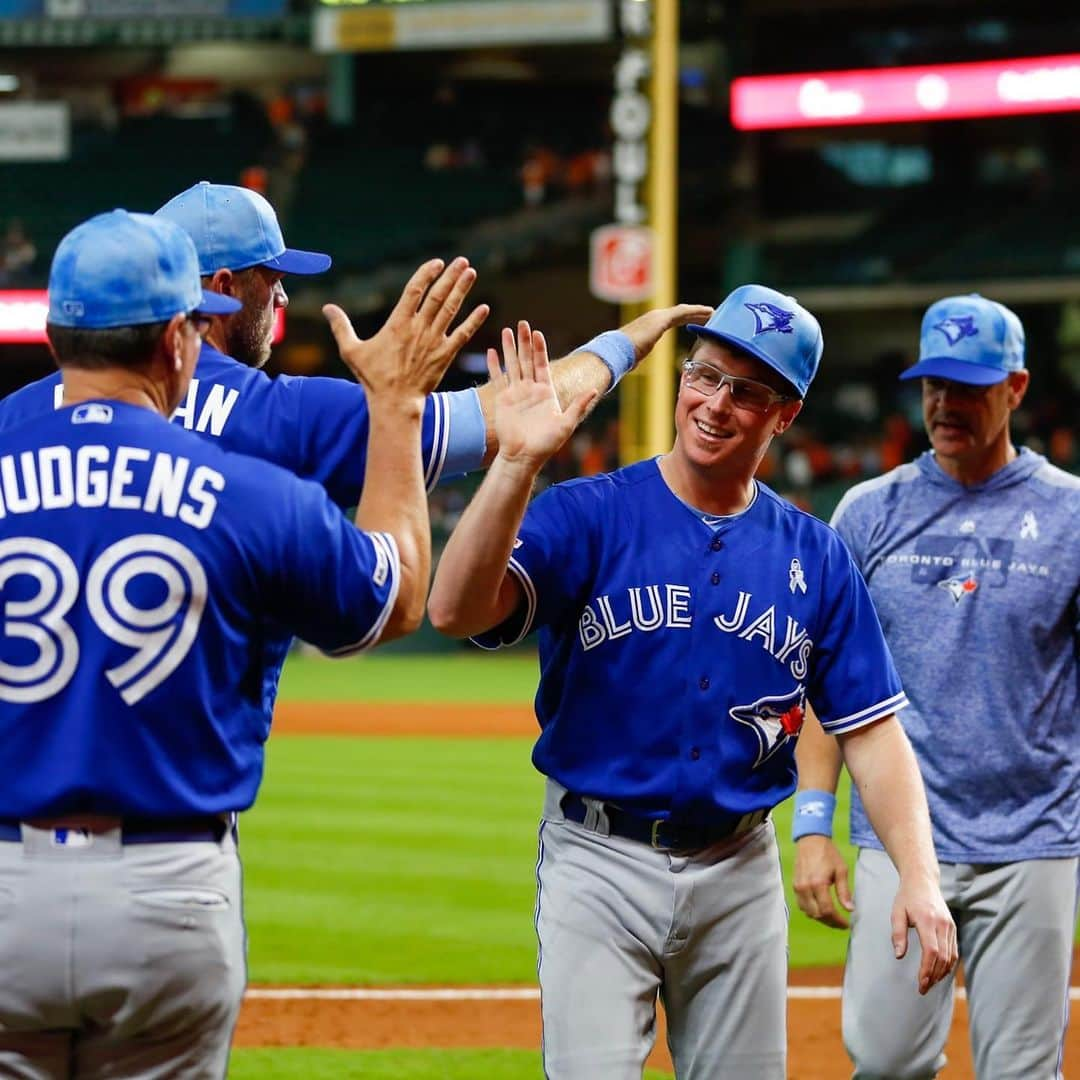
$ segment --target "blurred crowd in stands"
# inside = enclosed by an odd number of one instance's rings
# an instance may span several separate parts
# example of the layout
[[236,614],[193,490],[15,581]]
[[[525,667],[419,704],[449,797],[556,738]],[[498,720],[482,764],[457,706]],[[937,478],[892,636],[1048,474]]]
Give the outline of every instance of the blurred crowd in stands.
[[16,288],[32,284],[38,255],[37,248],[20,219],[11,218],[0,236],[0,288]]

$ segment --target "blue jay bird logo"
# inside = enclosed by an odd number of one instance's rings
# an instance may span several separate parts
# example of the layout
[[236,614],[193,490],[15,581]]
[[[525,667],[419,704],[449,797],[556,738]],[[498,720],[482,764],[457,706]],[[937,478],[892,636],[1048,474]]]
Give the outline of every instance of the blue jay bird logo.
[[965,578],[952,577],[938,581],[938,587],[948,592],[955,604],[959,604],[962,599],[976,591],[978,587],[978,581],[969,574]]
[[979,330],[974,324],[974,316],[970,315],[948,317],[934,325],[933,329],[939,330],[946,338],[949,345],[954,346],[964,338],[977,336]]
[[787,695],[761,697],[750,705],[734,706],[729,710],[731,718],[750,727],[758,737],[759,752],[753,768],[758,768],[801,730],[805,717],[805,687],[801,684]]
[[767,302],[758,303],[747,303],[743,305],[752,312],[755,318],[756,324],[755,336],[772,331],[787,334],[794,332],[791,325],[795,312],[785,310]]

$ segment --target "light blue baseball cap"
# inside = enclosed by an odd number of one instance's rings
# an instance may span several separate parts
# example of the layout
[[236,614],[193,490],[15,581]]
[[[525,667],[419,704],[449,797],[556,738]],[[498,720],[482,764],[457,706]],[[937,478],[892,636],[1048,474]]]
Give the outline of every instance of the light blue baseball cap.
[[155,215],[172,221],[184,228],[194,241],[198,255],[200,273],[205,276],[224,268],[237,271],[258,265],[293,274],[314,274],[326,271],[333,263],[329,255],[286,247],[276,213],[270,203],[261,194],[244,187],[200,181],[162,206]]
[[714,339],[747,352],[773,369],[792,385],[800,398],[804,396],[818,369],[823,351],[823,336],[817,319],[793,298],[759,284],[749,284],[737,288],[729,294],[704,326],[691,325],[687,328],[697,335]]
[[85,329],[102,329],[164,322],[181,313],[230,314],[241,308],[239,300],[202,290],[195,247],[185,231],[169,221],[146,214],[117,209],[91,218],[64,235],[52,259],[48,285],[49,306],[47,322],[57,326]]
[[924,377],[934,377],[979,386],[989,386],[1003,381],[1009,373],[1024,369],[1025,335],[1020,319],[1009,309],[978,294],[946,297],[930,305],[922,319],[919,361],[900,375],[902,380]]

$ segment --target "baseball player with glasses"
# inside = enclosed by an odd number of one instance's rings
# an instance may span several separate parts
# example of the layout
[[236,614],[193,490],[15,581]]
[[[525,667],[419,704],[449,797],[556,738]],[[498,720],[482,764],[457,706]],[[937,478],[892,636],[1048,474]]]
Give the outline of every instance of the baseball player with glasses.
[[[981,1080],[1055,1080],[1060,1077],[1078,900],[1080,841],[1080,550],[1080,480],[1012,442],[1009,425],[1028,388],[1023,325],[1008,307],[975,294],[942,298],[927,309],[922,323],[919,361],[900,378],[921,379],[923,416],[932,448],[913,462],[849,490],[832,518],[866,581],[911,702],[902,719],[926,783],[944,894],[957,923],[976,1075]],[[884,838],[856,791],[851,808],[851,841],[858,847],[853,904],[844,860],[830,839],[835,789],[842,763],[835,743],[810,722],[799,744],[795,888],[801,910],[829,926],[844,928],[849,922],[834,900],[853,913],[844,984],[842,1033],[858,1079],[925,1080],[942,1070],[953,1011],[953,980],[947,978],[923,998],[913,994],[910,957],[897,965],[879,943],[896,874],[881,849]]]
[[[50,271],[47,333],[63,379],[63,405],[0,433],[0,912],[0,1075],[31,1079],[223,1077],[246,977],[240,865],[233,822],[256,798],[270,721],[263,700],[263,639],[269,633],[296,632],[334,655],[354,653],[415,630],[422,616],[430,568],[430,537],[420,449],[424,400],[441,378],[449,356],[428,348],[427,330],[449,318],[458,298],[432,265],[414,275],[393,318],[400,331],[393,350],[347,341],[341,356],[366,389],[370,430],[368,458],[379,482],[367,485],[352,525],[319,487],[264,462],[232,454],[166,420],[186,394],[208,320],[237,311],[237,300],[201,289],[196,251],[185,230],[162,218],[116,210],[82,223],[60,242]],[[345,316],[328,311],[339,332]]]
[[540,730],[532,761],[548,779],[539,839],[537,910],[545,1075],[554,1080],[638,1080],[654,1039],[657,995],[663,999],[676,1075],[695,1080],[781,1080],[786,1074],[787,917],[770,810],[795,790],[794,745],[811,701],[842,749],[900,875],[890,936],[901,951],[913,925],[921,942],[919,986],[924,992],[951,971],[956,955],[954,930],[938,888],[925,799],[911,750],[893,714],[906,700],[861,578],[836,534],[753,479],[770,442],[793,423],[823,353],[819,324],[797,301],[758,284],[733,291],[704,325],[689,326],[697,338],[684,367],[675,410],[676,441],[668,453],[607,474],[557,485],[528,503],[539,468],[569,435],[589,400],[580,398],[562,411],[550,384],[544,339],[525,324],[503,334],[504,374],[490,352],[499,453],[439,560],[428,612],[435,627],[493,649],[539,631],[540,681],[535,703]]

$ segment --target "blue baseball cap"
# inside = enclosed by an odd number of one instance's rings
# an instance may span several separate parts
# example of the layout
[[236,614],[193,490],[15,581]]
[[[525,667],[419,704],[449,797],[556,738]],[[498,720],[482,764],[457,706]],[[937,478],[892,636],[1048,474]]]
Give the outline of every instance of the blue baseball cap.
[[1003,381],[1009,373],[1024,369],[1025,337],[1022,323],[1011,310],[978,294],[946,297],[929,306],[922,320],[919,361],[900,375],[902,380],[924,377],[934,377],[979,386],[989,386]]
[[118,209],[94,216],[63,236],[52,260],[48,285],[49,307],[47,322],[57,326],[85,329],[102,329],[164,322],[181,313],[230,314],[241,308],[239,300],[202,290],[195,247],[187,233],[169,221],[145,214]]
[[286,247],[276,213],[270,203],[261,195],[247,188],[201,181],[163,205],[155,215],[172,221],[184,228],[194,241],[198,254],[200,273],[205,276],[224,268],[237,271],[258,265],[293,274],[318,274],[330,268],[332,261],[329,255]]
[[761,285],[747,284],[732,291],[703,326],[691,325],[687,328],[696,335],[714,339],[742,350],[760,360],[778,373],[794,387],[800,399],[804,396],[818,369],[823,351],[823,336],[816,318],[793,298]]

